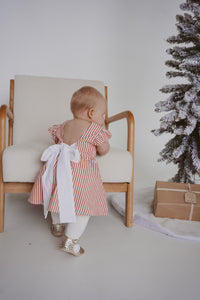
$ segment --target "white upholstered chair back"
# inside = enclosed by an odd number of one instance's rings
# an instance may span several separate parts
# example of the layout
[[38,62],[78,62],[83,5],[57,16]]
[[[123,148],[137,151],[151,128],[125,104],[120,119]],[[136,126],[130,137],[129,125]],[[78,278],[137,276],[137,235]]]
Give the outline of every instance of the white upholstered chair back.
[[104,83],[100,81],[93,81],[74,79],[53,78],[33,76],[15,75],[14,98],[14,115],[15,119],[13,131],[13,144],[16,145],[34,142],[45,144],[51,144],[51,139],[47,132],[48,128],[52,125],[61,123],[68,119],[73,118],[70,109],[70,101],[73,93],[82,86],[93,86],[105,96]]

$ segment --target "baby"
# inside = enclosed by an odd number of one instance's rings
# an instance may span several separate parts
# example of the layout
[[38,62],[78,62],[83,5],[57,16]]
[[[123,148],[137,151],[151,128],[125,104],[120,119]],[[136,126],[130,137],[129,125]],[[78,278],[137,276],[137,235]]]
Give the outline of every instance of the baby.
[[98,165],[95,158],[97,153],[104,156],[109,150],[109,139],[111,135],[110,131],[102,129],[106,110],[106,101],[102,94],[94,88],[85,86],[81,88],[73,94],[71,101],[71,110],[73,114],[73,119],[65,121],[62,125],[55,125],[49,128],[49,132],[56,144],[46,149],[43,154],[41,159],[47,162],[40,171],[37,177],[28,201],[33,204],[43,204],[45,218],[50,210],[52,221],[52,234],[56,236],[65,236],[61,245],[60,249],[68,253],[79,256],[85,252],[78,242],[86,227],[89,220],[90,216],[107,215],[107,204],[106,197],[101,178]]

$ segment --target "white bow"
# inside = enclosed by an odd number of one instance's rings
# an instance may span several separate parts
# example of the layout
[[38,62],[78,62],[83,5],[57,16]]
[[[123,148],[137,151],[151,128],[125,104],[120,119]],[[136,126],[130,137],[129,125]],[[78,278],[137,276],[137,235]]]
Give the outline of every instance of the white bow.
[[74,204],[73,189],[72,174],[70,162],[71,161],[78,163],[80,160],[80,154],[76,145],[77,144],[68,145],[64,143],[56,144],[47,148],[42,154],[41,161],[47,161],[46,169],[42,177],[42,185],[44,205],[44,215],[46,219],[48,212],[49,201],[51,197],[53,180],[53,168],[58,156],[57,173],[56,175],[57,179],[57,184],[58,196],[60,219],[60,223],[72,223],[76,222],[76,218]]

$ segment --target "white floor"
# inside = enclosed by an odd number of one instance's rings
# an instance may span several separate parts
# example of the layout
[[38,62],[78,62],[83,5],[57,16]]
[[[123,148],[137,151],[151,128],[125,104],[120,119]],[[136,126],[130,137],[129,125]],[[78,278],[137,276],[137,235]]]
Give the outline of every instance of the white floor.
[[0,300],[38,300],[42,299],[55,300],[70,300],[89,299],[100,300],[124,300],[128,299],[139,300],[166,300],[170,299],[193,300],[200,299],[200,243],[175,239],[156,232],[151,231],[136,225],[130,229],[124,226],[122,217],[109,205],[109,217],[94,217],[90,220],[86,231],[80,241],[87,254],[81,257],[74,257],[62,252],[58,248],[61,239],[53,237],[50,233],[50,220],[44,221],[42,214],[42,208],[38,206],[33,206],[27,203],[27,195],[7,195],[6,203],[5,233],[0,234]]

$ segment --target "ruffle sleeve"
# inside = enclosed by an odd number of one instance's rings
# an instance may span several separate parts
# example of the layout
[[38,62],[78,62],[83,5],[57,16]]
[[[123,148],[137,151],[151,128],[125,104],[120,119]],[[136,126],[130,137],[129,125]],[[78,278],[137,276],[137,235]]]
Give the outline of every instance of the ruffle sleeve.
[[63,133],[64,125],[65,123],[58,125],[54,125],[48,128],[48,131],[51,136],[53,140],[56,144],[64,142],[63,141]]
[[105,142],[109,142],[108,141],[112,136],[112,135],[109,130],[106,130],[101,128],[99,132],[97,134],[94,139],[94,145],[96,146],[100,146],[104,144]]

